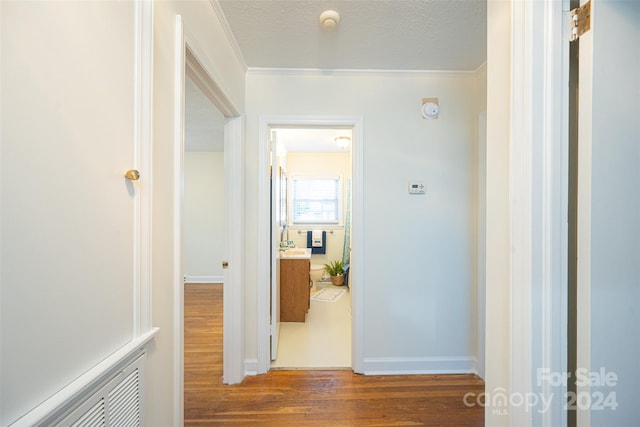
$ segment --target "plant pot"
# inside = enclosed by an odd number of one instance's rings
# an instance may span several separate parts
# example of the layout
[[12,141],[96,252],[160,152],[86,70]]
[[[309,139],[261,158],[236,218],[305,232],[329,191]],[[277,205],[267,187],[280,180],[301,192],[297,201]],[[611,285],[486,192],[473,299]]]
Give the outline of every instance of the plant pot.
[[333,285],[340,286],[344,284],[344,276],[342,273],[341,275],[333,276],[329,276],[331,277],[331,281]]

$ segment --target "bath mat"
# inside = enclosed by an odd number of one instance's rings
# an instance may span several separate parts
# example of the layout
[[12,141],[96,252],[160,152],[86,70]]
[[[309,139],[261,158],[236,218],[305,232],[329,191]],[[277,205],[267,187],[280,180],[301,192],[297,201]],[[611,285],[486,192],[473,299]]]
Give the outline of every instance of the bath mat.
[[324,288],[316,294],[312,296],[312,300],[314,301],[331,302],[335,302],[339,300],[347,291],[346,289],[342,289]]

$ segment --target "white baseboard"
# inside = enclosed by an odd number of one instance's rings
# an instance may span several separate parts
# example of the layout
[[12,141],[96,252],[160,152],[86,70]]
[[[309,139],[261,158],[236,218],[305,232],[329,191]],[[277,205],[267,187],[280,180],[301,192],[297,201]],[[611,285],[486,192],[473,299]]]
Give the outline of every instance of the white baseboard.
[[363,371],[365,375],[422,374],[459,374],[466,373],[477,374],[477,359],[474,357],[418,357],[396,358],[383,358],[364,358]]
[[202,283],[200,284],[209,283],[223,283],[223,279],[224,280],[223,276],[189,276],[185,275],[184,278],[184,282],[187,283]]
[[[420,374],[477,374],[478,370],[477,359],[474,357],[408,357],[406,358],[365,358],[363,365],[363,373],[366,375],[395,375],[399,374],[403,375]],[[258,374],[258,364],[257,359],[245,359],[245,376],[254,376]]]
[[254,359],[245,359],[245,376],[254,376],[258,375],[258,362],[256,358],[252,358]]

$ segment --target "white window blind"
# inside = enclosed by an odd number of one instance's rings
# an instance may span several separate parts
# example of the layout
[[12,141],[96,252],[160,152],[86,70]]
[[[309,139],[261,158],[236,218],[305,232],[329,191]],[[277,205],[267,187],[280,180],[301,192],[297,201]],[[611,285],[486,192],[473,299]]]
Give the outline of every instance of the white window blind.
[[341,180],[339,176],[335,177],[292,177],[292,219],[293,223],[316,224],[338,224],[340,221],[340,188]]

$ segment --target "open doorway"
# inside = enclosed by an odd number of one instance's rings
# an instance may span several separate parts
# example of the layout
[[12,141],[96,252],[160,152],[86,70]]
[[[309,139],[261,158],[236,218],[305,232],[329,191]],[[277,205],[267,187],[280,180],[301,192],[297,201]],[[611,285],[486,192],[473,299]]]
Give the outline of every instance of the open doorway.
[[224,197],[224,116],[211,102],[191,78],[185,78],[185,132],[183,218],[183,260],[185,283],[223,283],[224,233],[225,202]]
[[[236,109],[221,91],[200,60],[203,55],[193,48],[194,44],[186,36],[181,44],[183,52],[177,56],[181,59],[177,75],[177,85],[181,90],[179,97],[182,101],[176,110],[176,165],[174,186],[175,194],[175,242],[176,284],[180,298],[176,299],[176,313],[182,342],[184,338],[184,283],[188,280],[192,282],[217,282],[223,285],[223,312],[224,326],[222,375],[224,383],[236,383],[242,378],[242,354],[241,343],[232,339],[242,329],[239,308],[243,303],[237,287],[241,279],[242,250],[240,218],[243,210],[242,197],[242,178],[241,155],[242,121]],[[193,171],[193,177],[208,176],[207,182],[203,183],[195,178],[196,187],[205,187],[195,191],[193,199],[199,199],[203,192],[212,200],[209,206],[203,209],[201,200],[194,200],[193,218],[189,218],[185,203],[185,183]],[[183,378],[184,355],[182,351],[180,373]],[[212,182],[217,182],[216,188],[211,190]],[[202,230],[208,231],[203,237]]]
[[[260,118],[259,147],[259,160],[260,170],[259,193],[261,198],[258,209],[258,245],[260,249],[258,261],[258,274],[260,278],[258,289],[258,330],[265,332],[258,335],[258,350],[257,373],[266,373],[272,368],[272,348],[277,348],[278,334],[278,323],[277,315],[281,312],[271,304],[279,302],[279,297],[274,298],[271,282],[271,272],[277,270],[278,265],[275,261],[279,247],[272,242],[278,243],[283,237],[272,235],[280,231],[272,223],[273,216],[271,198],[272,145],[273,129],[331,129],[351,132],[350,151],[351,180],[350,193],[350,213],[351,223],[348,235],[350,239],[350,255],[348,275],[349,296],[351,297],[350,312],[351,339],[350,364],[342,367],[350,368],[357,373],[363,373],[363,350],[362,293],[364,245],[362,231],[362,194],[363,120],[361,116],[266,116]],[[299,224],[300,238],[305,240],[306,232],[315,230],[307,224]],[[296,231],[289,230],[289,237],[294,237],[294,244],[298,235]],[[307,282],[307,289],[310,298],[311,290]],[[307,249],[306,241],[302,239],[302,245]],[[335,237],[329,233],[328,238]],[[340,250],[339,257],[344,254]]]
[[[223,366],[223,344],[222,335],[224,273],[223,275],[225,207],[224,131],[225,117],[198,86],[188,74],[185,79],[183,196],[182,200],[183,222],[182,263],[184,271],[184,342],[185,402],[197,386],[193,379],[202,375],[202,366],[207,366],[207,375],[222,378]],[[186,416],[190,409],[188,404],[185,409]]]
[[187,79],[191,79],[224,117],[223,145],[224,149],[224,204],[219,208],[224,210],[223,236],[219,236],[223,243],[222,277],[223,281],[223,322],[222,381],[227,384],[240,382],[243,377],[243,340],[233,339],[243,332],[243,301],[241,291],[243,246],[242,237],[243,195],[243,160],[242,153],[243,121],[238,110],[220,88],[209,69],[204,65],[210,62],[191,33],[184,25],[180,15],[176,19],[175,91],[174,118],[174,132],[173,217],[173,237],[174,331],[176,341],[174,359],[174,396],[175,416],[172,424],[179,425],[183,423],[184,405],[184,284],[185,280],[184,257],[184,208],[185,142],[185,93],[187,89]]
[[[271,196],[272,250],[271,285],[272,293],[271,320],[275,327],[271,343],[272,369],[286,369],[351,368],[351,295],[349,285],[349,274],[351,257],[352,128],[312,127],[271,127]],[[343,284],[334,284],[324,265],[337,263],[342,266]],[[305,273],[296,275],[302,265]]]

